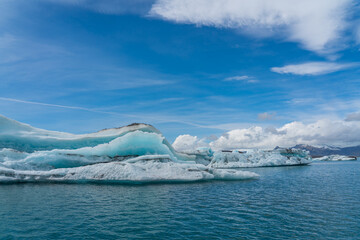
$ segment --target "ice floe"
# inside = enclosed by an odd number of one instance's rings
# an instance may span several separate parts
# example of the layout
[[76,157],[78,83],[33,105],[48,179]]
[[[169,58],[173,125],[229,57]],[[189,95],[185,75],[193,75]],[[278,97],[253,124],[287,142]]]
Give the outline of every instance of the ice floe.
[[308,152],[303,150],[295,149],[281,149],[271,150],[267,151],[263,150],[252,149],[244,151],[235,150],[231,151],[220,151],[212,152],[211,149],[205,151],[205,149],[201,149],[193,154],[197,156],[196,161],[200,163],[206,164],[206,161],[209,161],[208,165],[214,168],[240,168],[259,167],[280,166],[284,166],[305,165],[310,163],[312,159]]
[[[0,182],[123,182],[135,183],[144,182],[168,182],[212,180],[235,180],[250,179],[258,177],[257,173],[230,169],[218,169],[204,163],[211,161],[210,150],[201,150],[194,154],[185,154],[177,152],[158,130],[148,124],[133,124],[125,127],[103,130],[95,133],[78,135],[52,131],[43,130],[0,116]],[[201,159],[203,164],[197,162]]]
[[328,155],[330,156],[325,156],[317,158],[314,158],[314,161],[352,161],[357,160],[357,158],[353,156],[336,155]]

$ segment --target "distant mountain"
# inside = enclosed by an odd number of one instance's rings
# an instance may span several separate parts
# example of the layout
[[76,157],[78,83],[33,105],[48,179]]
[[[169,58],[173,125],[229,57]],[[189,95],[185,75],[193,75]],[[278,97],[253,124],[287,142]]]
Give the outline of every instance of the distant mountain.
[[329,155],[334,155],[334,154],[350,156],[360,156],[360,144],[359,146],[345,147],[344,148],[329,146],[317,147],[309,145],[301,144],[299,144],[293,147],[294,148],[306,150],[310,152],[311,156],[315,157],[319,157]]

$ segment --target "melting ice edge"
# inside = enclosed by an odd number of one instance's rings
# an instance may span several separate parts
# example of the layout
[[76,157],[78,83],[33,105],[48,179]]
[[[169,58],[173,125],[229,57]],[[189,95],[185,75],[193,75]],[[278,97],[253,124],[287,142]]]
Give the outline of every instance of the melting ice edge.
[[311,158],[307,151],[292,149],[279,149],[270,151],[252,150],[242,153],[235,151],[226,152],[213,150],[209,148],[200,148],[193,152],[185,153],[177,152],[159,131],[151,125],[143,124],[134,124],[120,128],[106,129],[95,133],[79,135],[40,129],[12,120],[0,115],[0,183],[9,182],[125,182],[133,183],[154,182],[181,182],[211,180],[237,180],[257,178],[258,174],[248,171],[239,170],[239,168],[252,167],[299,165],[311,163]]

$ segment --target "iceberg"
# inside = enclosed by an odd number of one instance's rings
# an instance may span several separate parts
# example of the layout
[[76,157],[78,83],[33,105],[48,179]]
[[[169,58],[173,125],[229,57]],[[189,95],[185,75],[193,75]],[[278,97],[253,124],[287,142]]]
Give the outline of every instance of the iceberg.
[[269,167],[287,166],[291,166],[306,165],[311,163],[312,159],[309,152],[305,150],[293,148],[290,149],[286,148],[279,148],[272,150],[246,149],[246,151],[234,150],[222,150],[214,151],[210,148],[203,147],[195,150],[195,151],[186,153],[187,155],[192,157],[196,163],[204,164],[213,168],[221,169],[240,168]]
[[[44,130],[27,125],[5,117],[0,115],[0,148],[9,148],[20,151],[29,152],[58,149],[76,149],[84,147],[93,147],[103,143],[107,143],[130,132],[138,131],[157,134],[161,135],[160,131],[148,124],[140,124],[136,123],[123,127],[118,128],[106,129],[94,133],[86,134],[73,134],[61,132]],[[163,143],[172,149],[172,147],[165,139]]]
[[72,168],[62,168],[47,170],[17,170],[0,167],[0,182],[121,182],[136,183],[159,182],[186,182],[195,181],[218,180],[235,180],[250,179],[258,177],[256,173],[245,171],[228,171],[220,169],[215,169],[199,164],[176,163],[168,159],[165,161],[154,160],[163,158],[158,156],[147,156],[148,160],[139,159],[128,162],[117,162],[101,163]]
[[308,151],[292,148],[293,149],[280,148],[272,150],[264,150],[252,149],[244,151],[234,150],[225,150],[213,151],[209,148],[198,148],[195,152],[186,154],[194,157],[196,162],[199,163],[216,168],[228,169],[233,168],[248,168],[259,167],[282,166],[289,166],[306,165],[312,162],[312,159]]
[[269,150],[249,149],[245,151],[235,150],[224,150],[214,151],[210,148],[202,147],[191,153],[187,152],[186,155],[193,157],[196,163],[200,163],[209,166],[213,168],[224,168],[222,169],[238,168],[270,167],[287,166],[291,166],[306,165],[312,162],[312,159],[309,152],[304,150],[293,148],[289,149],[285,148],[278,148],[273,150]]
[[267,151],[263,150],[252,149],[245,152],[238,151],[224,152],[216,152],[211,162],[210,161],[210,166],[216,168],[240,168],[259,167],[282,166],[289,166],[306,165],[312,162],[312,159],[309,152],[303,150],[297,149],[281,149],[271,150]]
[[336,155],[328,155],[330,156],[325,156],[317,158],[314,158],[314,161],[352,161],[357,160],[357,157],[353,156]]
[[199,163],[199,158],[209,162],[209,151],[199,151],[199,154],[185,154],[177,152],[161,133],[161,132],[149,124],[133,124],[120,128],[106,129],[95,133],[79,135],[40,129],[0,116],[0,182],[123,182],[132,183],[155,182],[178,182],[220,180],[235,180],[250,179],[258,177],[257,173],[230,169],[219,169]]

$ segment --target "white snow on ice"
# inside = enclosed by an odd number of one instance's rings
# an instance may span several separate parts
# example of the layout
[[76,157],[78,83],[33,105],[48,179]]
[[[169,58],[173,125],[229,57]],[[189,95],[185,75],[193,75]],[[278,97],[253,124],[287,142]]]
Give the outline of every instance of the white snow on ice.
[[257,173],[230,169],[218,169],[194,162],[198,156],[178,153],[173,148],[157,129],[147,124],[135,124],[120,128],[104,130],[95,133],[79,135],[43,130],[0,116],[0,182],[61,182],[65,181],[76,182],[98,181],[103,182],[168,182],[212,180],[235,180],[250,179],[258,177]]
[[328,156],[324,156],[319,158],[315,158],[312,160],[317,161],[353,161],[358,159],[355,157],[346,156],[342,155],[330,155]]

